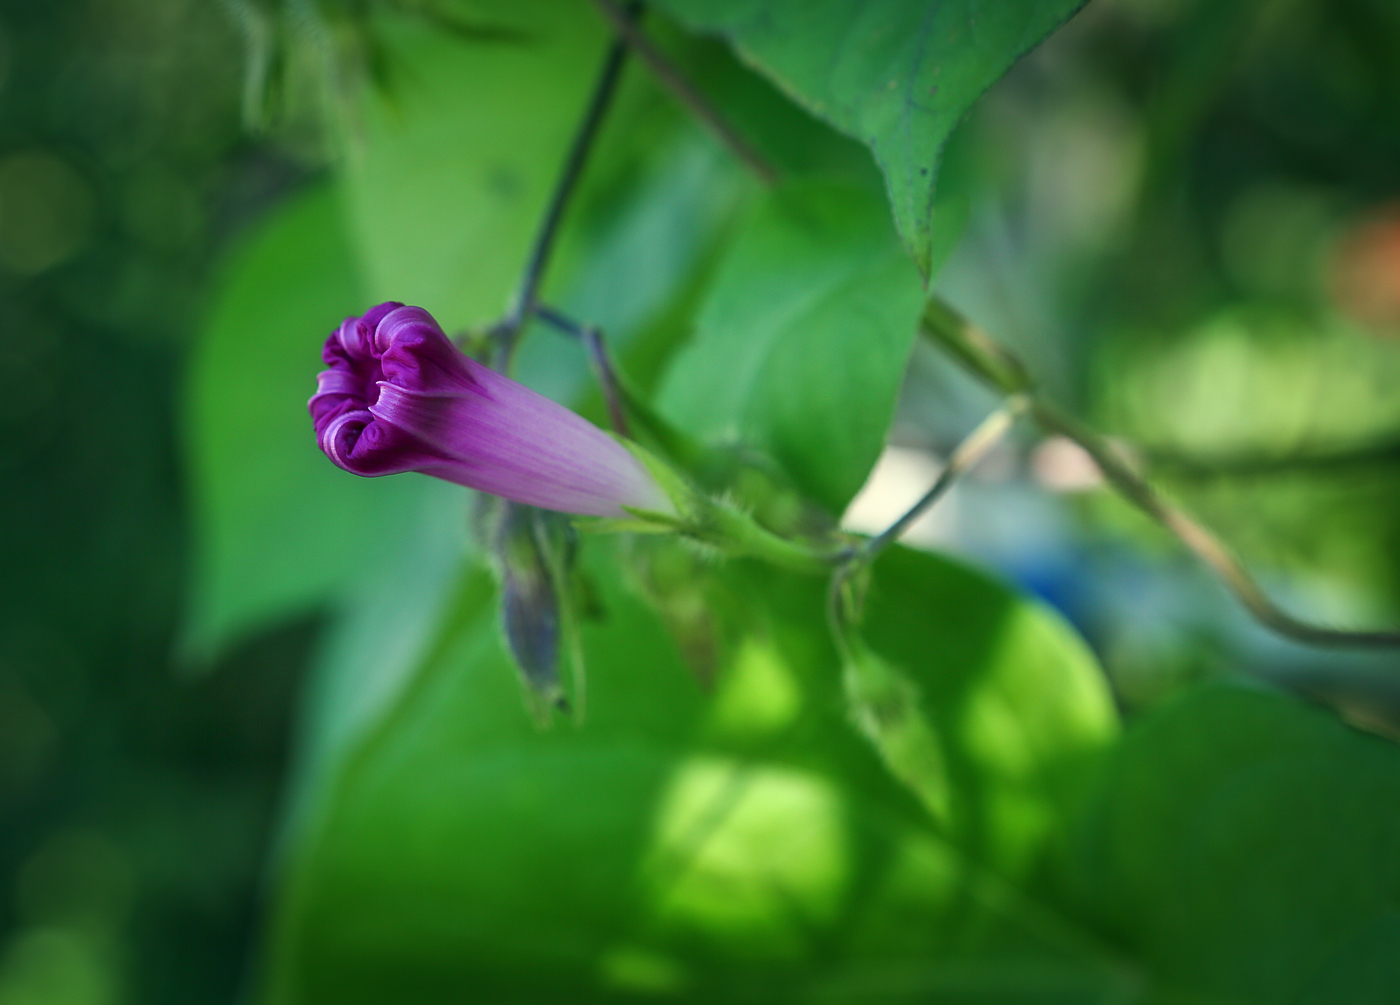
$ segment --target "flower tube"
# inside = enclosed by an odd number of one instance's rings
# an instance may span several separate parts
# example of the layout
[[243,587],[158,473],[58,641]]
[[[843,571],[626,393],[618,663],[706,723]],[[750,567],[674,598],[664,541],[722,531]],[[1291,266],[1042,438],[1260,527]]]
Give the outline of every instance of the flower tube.
[[317,393],[308,402],[320,448],[342,469],[369,477],[414,470],[527,505],[575,514],[620,518],[628,515],[623,507],[669,514],[674,507],[648,470],[616,439],[564,407],[468,357],[453,345],[427,310],[390,302],[348,319],[327,339],[322,356],[329,369],[319,373]]

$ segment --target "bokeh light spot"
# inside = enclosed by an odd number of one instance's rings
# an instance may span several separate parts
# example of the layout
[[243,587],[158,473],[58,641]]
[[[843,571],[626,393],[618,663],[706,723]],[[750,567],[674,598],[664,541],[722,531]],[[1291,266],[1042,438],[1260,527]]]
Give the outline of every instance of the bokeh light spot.
[[747,955],[789,957],[802,954],[816,928],[836,916],[847,885],[848,851],[840,797],[828,781],[812,773],[721,758],[696,757],[681,765],[663,801],[648,872],[660,915],[672,925]]
[[21,275],[37,275],[71,258],[89,242],[93,229],[94,197],[87,182],[63,160],[48,151],[32,150],[9,155],[0,161],[0,264]]
[[0,965],[0,1002],[4,1005],[109,1005],[117,1000],[115,972],[98,940],[80,931],[58,928],[39,928],[22,932],[11,944]]
[[792,671],[775,648],[756,639],[749,639],[742,645],[732,663],[721,678],[712,713],[714,725],[723,733],[750,735],[776,732],[789,725],[800,710],[800,693]]

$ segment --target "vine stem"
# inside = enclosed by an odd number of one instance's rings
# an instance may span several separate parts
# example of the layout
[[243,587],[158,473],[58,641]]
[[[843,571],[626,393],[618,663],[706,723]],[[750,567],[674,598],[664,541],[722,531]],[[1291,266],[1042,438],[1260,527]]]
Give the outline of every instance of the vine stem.
[[1367,443],[1335,450],[1317,449],[1282,455],[1242,454],[1205,458],[1164,450],[1148,448],[1145,453],[1149,468],[1170,471],[1174,476],[1200,480],[1222,477],[1241,478],[1258,478],[1292,474],[1298,472],[1324,472],[1363,468],[1376,465],[1392,465],[1400,460],[1400,438]]
[[[535,310],[538,295],[564,214],[576,190],[607,111],[615,94],[630,44],[620,35],[614,38],[605,57],[583,118],[575,135],[533,244],[513,303],[508,313],[491,331],[497,343],[498,369],[508,369],[520,332]],[[617,7],[617,16],[629,26],[642,10],[641,2],[631,2],[625,8]]]
[[602,330],[596,326],[578,322],[547,304],[541,303],[536,305],[536,313],[541,321],[578,340],[584,347],[595,375],[599,383],[614,431],[624,437],[630,437],[625,404],[626,395],[622,383],[607,347]]
[[602,332],[598,327],[589,326],[582,331],[581,340],[586,350],[602,391],[613,429],[620,436],[630,438],[630,434],[619,380],[605,345]]
[[956,481],[979,463],[1003,438],[1013,425],[1016,418],[1028,408],[1029,400],[1024,393],[1016,393],[1009,397],[1003,406],[988,416],[956,447],[930,489],[902,516],[889,527],[864,545],[859,554],[860,561],[870,561],[882,550],[900,537],[953,486]]
[[639,26],[615,0],[593,0],[594,4],[620,37],[632,48],[665,88],[694,115],[708,126],[731,150],[743,162],[767,184],[774,184],[778,177],[774,168],[732,127],[709,101],[655,45]]
[[904,514],[882,532],[861,545],[845,549],[837,555],[827,594],[828,618],[834,639],[845,660],[849,661],[852,655],[849,635],[859,618],[863,590],[859,588],[862,574],[882,551],[897,540],[954,486],[957,480],[975,467],[1000,443],[1015,421],[1029,406],[1029,398],[1024,392],[1017,392],[1010,395],[1002,406],[988,416],[958,444],[932,485]]
[[1166,528],[1221,580],[1258,622],[1280,635],[1302,643],[1322,647],[1383,648],[1400,647],[1400,632],[1388,630],[1344,630],[1316,625],[1292,616],[1272,601],[1239,560],[1219,538],[1187,512],[1169,502],[1126,461],[1103,436],[1061,411],[1033,389],[1028,373],[1014,355],[940,299],[934,299],[925,313],[922,332],[958,357],[978,375],[1004,393],[1025,396],[1031,417],[1045,430],[1062,435],[1081,447],[1094,461],[1108,483],[1126,499]]

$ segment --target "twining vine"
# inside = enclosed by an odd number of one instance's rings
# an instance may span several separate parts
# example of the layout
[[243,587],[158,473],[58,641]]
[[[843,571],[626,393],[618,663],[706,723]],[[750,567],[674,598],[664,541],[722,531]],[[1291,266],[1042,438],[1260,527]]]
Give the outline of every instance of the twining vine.
[[[895,541],[1003,438],[1019,417],[1026,416],[1047,432],[1065,437],[1084,450],[1099,469],[1107,485],[1170,532],[1222,582],[1260,625],[1295,641],[1319,647],[1400,648],[1400,631],[1339,629],[1310,623],[1284,611],[1270,598],[1231,550],[1207,527],[1155,489],[1114,444],[1046,399],[1019,358],[941,299],[932,296],[921,319],[920,334],[961,361],[978,377],[1005,396],[1005,401],[954,449],[946,466],[926,493],[887,529],[860,544],[812,553],[808,568],[830,568],[834,623],[838,626],[855,615],[847,590],[881,550]],[[612,0],[592,0],[615,34],[548,204],[509,312],[487,332],[496,366],[507,371],[527,322],[535,318],[582,343],[600,386],[613,428],[621,435],[629,436],[629,415],[655,430],[659,421],[629,390],[599,328],[571,318],[537,298],[559,230],[613,97],[627,53],[634,52],[666,90],[709,129],[763,182],[773,184],[777,173],[646,34],[640,22],[645,6],[638,1],[621,6]]]

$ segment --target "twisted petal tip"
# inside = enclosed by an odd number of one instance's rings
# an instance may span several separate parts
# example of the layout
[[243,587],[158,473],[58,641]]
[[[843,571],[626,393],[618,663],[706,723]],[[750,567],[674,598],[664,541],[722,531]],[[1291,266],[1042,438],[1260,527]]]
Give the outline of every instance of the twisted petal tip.
[[416,471],[532,506],[570,513],[609,517],[624,517],[624,507],[670,513],[673,505],[650,472],[616,439],[566,408],[464,355],[448,338],[433,317],[422,308],[387,301],[358,317],[347,318],[327,339],[321,356],[328,367],[318,375],[317,390],[308,403],[320,449],[339,467],[364,477]]

